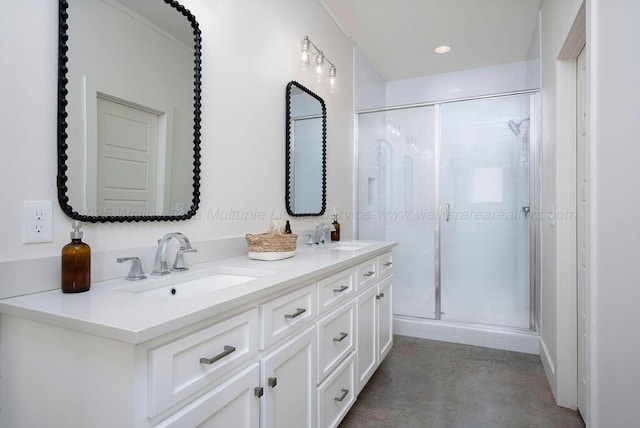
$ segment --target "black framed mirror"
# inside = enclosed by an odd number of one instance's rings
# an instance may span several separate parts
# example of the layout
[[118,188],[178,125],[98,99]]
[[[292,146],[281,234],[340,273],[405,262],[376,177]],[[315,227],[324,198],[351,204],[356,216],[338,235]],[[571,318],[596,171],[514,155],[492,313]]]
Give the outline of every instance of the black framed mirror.
[[286,88],[286,186],[285,190],[286,208],[289,215],[294,216],[316,216],[323,215],[326,209],[326,132],[327,120],[326,107],[323,99],[296,81],[290,81]]
[[200,194],[201,37],[198,23],[193,15],[176,0],[59,0],[58,117],[58,165],[57,180],[59,204],[67,216],[85,222],[117,222],[185,220],[194,216],[199,206]]

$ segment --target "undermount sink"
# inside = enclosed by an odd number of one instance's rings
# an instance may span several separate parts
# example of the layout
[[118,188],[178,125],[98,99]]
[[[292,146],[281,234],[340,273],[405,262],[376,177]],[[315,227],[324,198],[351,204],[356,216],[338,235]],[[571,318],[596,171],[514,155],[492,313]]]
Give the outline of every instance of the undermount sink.
[[171,278],[171,275],[159,278],[157,281],[147,283],[143,282],[133,285],[121,288],[118,290],[146,296],[160,297],[176,299],[186,299],[200,296],[222,290],[237,285],[252,281],[274,273],[273,271],[244,268],[226,267],[217,267],[204,271],[190,273]]
[[371,243],[365,242],[340,242],[342,243],[329,244],[326,248],[331,250],[342,251],[354,251],[359,250],[372,244]]

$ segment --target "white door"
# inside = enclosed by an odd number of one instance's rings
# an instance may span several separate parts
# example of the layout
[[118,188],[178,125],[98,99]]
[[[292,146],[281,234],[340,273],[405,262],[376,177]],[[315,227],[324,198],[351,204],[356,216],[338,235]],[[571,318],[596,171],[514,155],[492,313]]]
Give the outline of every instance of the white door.
[[587,351],[586,346],[587,323],[586,310],[586,281],[587,259],[587,238],[585,217],[587,210],[587,185],[585,168],[586,164],[586,130],[585,121],[586,117],[585,106],[585,99],[586,49],[583,48],[577,59],[576,115],[577,119],[576,129],[577,143],[577,252],[577,266],[578,330],[577,334],[578,340],[578,408],[582,415],[586,418],[586,370],[585,359]]
[[105,210],[101,215],[152,215],[157,213],[156,198],[158,151],[158,136],[159,116],[155,113],[112,100],[98,97],[98,122],[97,175],[97,206]]
[[314,327],[293,339],[261,360],[261,382],[264,389],[264,395],[261,399],[261,428],[310,428],[316,425],[317,408],[316,404],[317,390],[317,381],[316,329]]

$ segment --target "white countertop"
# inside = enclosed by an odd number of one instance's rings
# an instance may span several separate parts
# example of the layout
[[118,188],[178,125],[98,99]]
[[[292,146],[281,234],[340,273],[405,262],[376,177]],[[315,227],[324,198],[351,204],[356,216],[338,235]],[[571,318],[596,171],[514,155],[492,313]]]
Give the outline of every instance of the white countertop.
[[[153,276],[136,282],[119,279],[93,283],[89,292],[74,294],[63,294],[59,289],[0,300],[0,313],[11,315],[132,344],[139,344],[268,296],[296,285],[301,286],[391,250],[398,243],[369,241],[370,245],[351,251],[331,250],[335,243],[321,246],[299,246],[294,257],[278,261],[259,261],[240,256],[191,266],[189,271],[157,277]],[[179,283],[208,275],[207,271],[219,267],[266,270],[274,273],[254,280],[188,299],[177,299],[151,296],[118,290],[124,287],[153,287],[157,284]],[[363,243],[367,241],[342,241],[340,245],[347,245],[351,242]]]

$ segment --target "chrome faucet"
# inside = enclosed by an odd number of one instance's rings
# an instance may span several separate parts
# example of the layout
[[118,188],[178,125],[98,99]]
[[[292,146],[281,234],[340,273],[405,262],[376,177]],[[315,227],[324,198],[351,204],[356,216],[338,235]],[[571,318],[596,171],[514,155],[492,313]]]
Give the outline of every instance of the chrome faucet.
[[132,261],[131,265],[130,270],[126,277],[123,279],[131,281],[135,281],[147,278],[142,267],[139,257],[121,257],[117,259],[117,263],[122,263],[128,261]]
[[335,231],[335,227],[332,224],[324,222],[316,226],[316,227],[313,239],[314,244],[324,244],[326,241],[326,234],[327,230]]
[[180,271],[189,270],[185,263],[183,254],[187,252],[197,252],[197,249],[192,248],[190,241],[184,234],[177,232],[173,232],[165,235],[159,240],[153,267],[151,274],[154,275],[165,275],[170,273],[167,262],[167,249],[169,242],[172,238],[176,238],[179,241],[180,247],[177,254],[171,271]]

